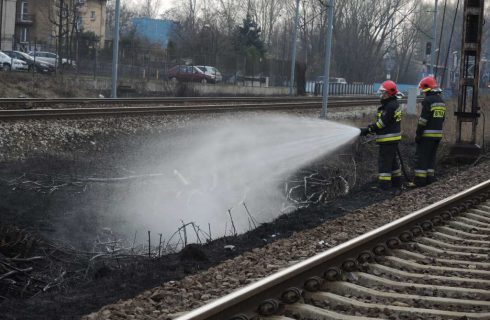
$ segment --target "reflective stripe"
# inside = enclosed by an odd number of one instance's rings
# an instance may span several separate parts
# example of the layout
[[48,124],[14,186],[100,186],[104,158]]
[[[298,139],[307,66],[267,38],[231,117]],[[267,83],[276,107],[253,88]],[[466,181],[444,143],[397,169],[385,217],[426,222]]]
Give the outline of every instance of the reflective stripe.
[[391,181],[392,179],[391,175],[389,176],[381,176],[381,174],[378,178],[379,180],[384,181]]
[[435,111],[437,110],[442,111],[446,111],[446,107],[442,106],[433,106],[432,108],[431,106],[431,111]]
[[428,169],[427,172],[428,176],[434,176],[435,174],[435,170],[433,169]]
[[[382,142],[397,141],[401,140],[401,135],[399,134],[395,134],[397,135],[387,135],[379,136],[376,138],[376,142]],[[387,136],[389,137],[386,137]]]
[[434,102],[436,103],[431,104],[431,111],[437,110],[441,110],[445,111],[446,109],[446,105],[444,103],[438,102]]
[[443,137],[442,133],[435,133],[433,134],[425,133],[421,135],[423,136],[421,137],[434,138],[441,138]]
[[397,170],[392,171],[392,176],[395,177],[400,177],[401,175],[401,169],[397,169]]
[[415,170],[415,176],[418,177],[427,177],[427,171],[425,170]]
[[423,134],[421,135],[424,137],[441,138],[442,138],[443,134],[442,135],[443,130],[424,130]]
[[427,172],[429,173],[433,173],[436,171],[433,169],[428,169]]
[[401,133],[390,133],[392,134],[377,135],[377,138],[385,138],[392,137],[401,136]]
[[431,88],[425,88],[427,89],[422,89],[422,92],[428,92],[432,90]]
[[381,129],[385,127],[385,126],[382,120],[380,119],[379,118],[376,124],[379,129]]
[[424,126],[426,126],[428,121],[429,120],[427,120],[423,118],[419,118],[418,124]]

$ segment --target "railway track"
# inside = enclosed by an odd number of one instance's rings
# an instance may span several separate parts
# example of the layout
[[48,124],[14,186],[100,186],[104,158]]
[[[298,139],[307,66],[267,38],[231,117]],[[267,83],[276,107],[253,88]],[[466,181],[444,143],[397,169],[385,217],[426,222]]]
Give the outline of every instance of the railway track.
[[263,319],[278,320],[307,319],[341,319],[345,320],[374,319],[490,319],[490,180],[422,209],[272,275],[182,316],[178,320],[218,319],[223,320],[240,320]]
[[[315,97],[211,97],[209,98],[132,98],[110,99],[83,99],[79,98],[59,99],[52,99],[36,98],[30,99],[4,98],[0,99],[0,119],[4,120],[13,119],[21,119],[85,117],[118,116],[196,113],[219,112],[256,111],[295,110],[321,108],[322,104],[321,98]],[[371,106],[379,104],[379,98],[371,96],[332,96],[329,101],[329,108],[336,108],[358,106]],[[400,103],[406,103],[407,99],[401,99]]]
[[[171,104],[172,99],[157,100],[145,99],[132,102],[118,102],[121,106],[99,106],[99,100],[90,100],[80,105],[72,104],[77,107],[42,107],[16,108],[12,109],[6,108],[0,110],[0,119],[6,120],[14,119],[51,118],[117,116],[189,113],[224,112],[251,111],[296,110],[316,108],[321,108],[321,101],[317,98],[268,98],[256,99],[258,98],[244,99],[216,98],[218,103],[209,104],[214,98],[207,98],[203,100],[194,99],[188,100],[187,98],[182,100],[177,104]],[[374,98],[352,98],[343,97],[330,101],[329,107],[334,108],[353,106],[377,105],[380,99]],[[136,104],[136,106],[127,106],[127,104]],[[89,106],[90,104],[97,105],[97,107]],[[106,99],[104,102],[111,101]]]
[[[295,101],[296,102],[321,102],[322,97],[299,97],[280,96],[276,97],[167,97],[133,98],[118,98],[114,99],[110,98],[0,98],[0,109],[36,108],[41,107],[60,108],[58,107],[79,106],[110,105],[114,106],[135,105],[179,105],[212,104],[232,104],[255,103],[282,103]],[[330,101],[357,100],[365,100],[370,99],[377,100],[376,96],[331,96]]]

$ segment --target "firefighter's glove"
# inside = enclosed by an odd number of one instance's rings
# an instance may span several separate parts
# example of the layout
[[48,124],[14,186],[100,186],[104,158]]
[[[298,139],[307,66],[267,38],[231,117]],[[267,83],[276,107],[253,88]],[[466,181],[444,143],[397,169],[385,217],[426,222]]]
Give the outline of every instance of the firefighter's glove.
[[415,143],[418,144],[421,142],[421,136],[417,135],[415,138]]
[[360,128],[360,136],[367,136],[370,132],[368,128]]

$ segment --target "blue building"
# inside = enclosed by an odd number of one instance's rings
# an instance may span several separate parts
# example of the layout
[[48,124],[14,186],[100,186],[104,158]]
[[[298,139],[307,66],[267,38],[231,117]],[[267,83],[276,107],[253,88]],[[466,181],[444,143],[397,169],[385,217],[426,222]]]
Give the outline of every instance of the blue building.
[[176,25],[175,21],[158,19],[146,18],[133,18],[132,22],[137,34],[144,37],[153,43],[158,44],[163,48],[167,48],[168,40],[169,42],[170,35]]

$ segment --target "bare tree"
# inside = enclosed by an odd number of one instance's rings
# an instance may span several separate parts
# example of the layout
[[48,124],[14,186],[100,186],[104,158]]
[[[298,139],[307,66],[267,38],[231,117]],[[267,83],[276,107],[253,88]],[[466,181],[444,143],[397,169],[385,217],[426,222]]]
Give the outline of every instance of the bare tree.
[[[380,2],[373,0],[338,0],[335,10],[334,54],[336,64],[344,73],[344,77],[352,81],[353,80],[370,82],[383,79],[383,61],[389,49],[388,42],[397,27],[405,21],[416,8],[416,2],[409,0],[400,0]],[[406,13],[397,19],[397,15],[401,12]]]
[[161,8],[161,0],[143,0],[142,7],[141,5],[141,10],[139,11],[139,15],[143,17],[152,18],[156,18],[158,15]]
[[[134,9],[125,4],[122,4],[120,10],[120,31],[122,35],[129,32],[133,29],[132,23],[132,19],[138,15],[138,12]],[[114,31],[115,17],[115,4],[113,0],[112,2],[108,3],[106,13],[106,20],[107,32],[112,35]]]
[[78,31],[78,22],[80,13],[79,8],[79,2],[75,0],[53,0],[53,10],[49,10],[48,18],[55,31],[57,40],[58,65],[62,66],[62,56],[70,57],[73,53],[73,49],[74,39]]
[[270,46],[271,42],[271,38],[275,27],[278,22],[285,13],[284,11],[286,4],[283,0],[253,0],[250,2],[251,6],[251,13],[255,21],[261,26],[262,30],[262,37],[266,45]]
[[197,12],[196,4],[196,0],[188,0],[189,5],[188,8],[188,15],[187,22],[190,26],[191,30],[195,28],[196,20],[196,10]]

